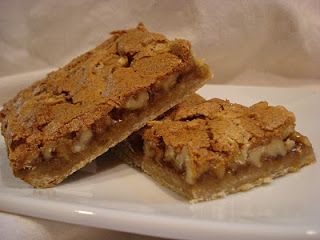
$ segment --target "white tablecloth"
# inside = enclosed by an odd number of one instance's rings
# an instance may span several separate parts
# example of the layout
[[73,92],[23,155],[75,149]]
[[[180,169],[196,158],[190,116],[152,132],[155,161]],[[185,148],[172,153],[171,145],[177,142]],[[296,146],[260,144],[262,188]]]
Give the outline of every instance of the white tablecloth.
[[[0,78],[0,90],[15,94],[17,90],[27,85],[48,70],[64,64],[74,56],[94,46],[106,38],[109,32],[115,29],[135,26],[139,21],[143,21],[150,30],[162,32],[171,37],[182,37],[192,41],[195,53],[209,63],[215,74],[214,83],[256,85],[289,86],[313,85],[320,87],[320,0],[299,0],[237,1],[168,1],[150,1],[146,0],[132,1],[102,1],[96,0],[86,1],[82,0],[62,1],[37,0],[19,1],[0,1]],[[136,235],[25,217],[0,212],[0,239],[142,239],[156,239],[151,237]],[[29,72],[27,80],[13,84],[14,88],[1,84],[9,79],[14,81],[16,74],[22,74]],[[8,100],[0,96],[0,103]]]

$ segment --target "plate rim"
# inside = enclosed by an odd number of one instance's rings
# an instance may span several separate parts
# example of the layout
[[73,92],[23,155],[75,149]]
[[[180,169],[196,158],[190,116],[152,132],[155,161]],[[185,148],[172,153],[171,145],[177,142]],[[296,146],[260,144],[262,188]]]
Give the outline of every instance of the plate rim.
[[[14,198],[0,194],[0,201],[1,209],[5,211],[22,215],[75,224],[100,228],[147,235],[161,237],[192,239],[195,237],[198,239],[206,239],[213,234],[216,238],[233,239],[236,237],[239,239],[250,239],[254,237],[259,237],[263,239],[285,238],[292,239],[318,239],[319,236],[320,226],[292,225],[287,226],[261,223],[234,223],[196,219],[184,219],[180,217],[157,214],[156,216],[151,213],[145,213],[94,207],[76,203],[61,202],[50,200],[43,201],[43,199],[32,199],[33,203],[37,208],[30,210],[28,203],[29,197],[24,197]],[[49,210],[51,215],[46,215]],[[15,203],[13,207],[11,203]]]

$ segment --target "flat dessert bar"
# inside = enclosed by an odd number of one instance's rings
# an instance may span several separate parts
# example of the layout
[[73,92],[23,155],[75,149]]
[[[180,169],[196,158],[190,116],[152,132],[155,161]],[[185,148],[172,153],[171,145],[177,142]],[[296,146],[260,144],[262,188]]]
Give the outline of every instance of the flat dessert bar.
[[270,182],[274,178],[298,170],[302,167],[315,161],[315,157],[310,143],[307,138],[295,131],[295,118],[293,114],[281,106],[269,106],[267,102],[260,102],[252,106],[247,107],[218,99],[214,99],[207,101],[201,100],[198,96],[198,101],[190,101],[178,106],[161,119],[148,123],[147,127],[132,135],[125,141],[117,146],[113,151],[112,155],[122,159],[140,168],[161,184],[180,194],[193,202],[209,200],[222,197],[228,194],[247,190],[259,185]]
[[6,104],[0,114],[1,129],[7,145],[8,155],[14,175],[36,187],[50,187],[54,186],[73,173],[146,124],[178,103],[201,86],[211,75],[207,65],[197,60],[192,56],[190,43],[185,40],[175,40],[171,41],[161,34],[150,32],[140,23],[137,28],[133,29],[112,32],[112,36],[94,49],[76,58],[62,68],[47,75],[47,77],[24,90]]

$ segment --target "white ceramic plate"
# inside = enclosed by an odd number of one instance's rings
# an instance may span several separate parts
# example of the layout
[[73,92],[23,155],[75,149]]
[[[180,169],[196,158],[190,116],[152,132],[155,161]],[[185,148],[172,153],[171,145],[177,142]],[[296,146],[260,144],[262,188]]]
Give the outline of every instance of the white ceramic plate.
[[[123,164],[114,162],[107,162],[100,159],[73,175],[62,184],[54,188],[43,190],[34,189],[12,176],[8,163],[5,146],[2,139],[0,145],[0,210],[26,215],[84,225],[117,230],[165,237],[191,239],[250,239],[270,239],[278,236],[284,239],[320,239],[320,197],[319,184],[320,168],[318,163],[304,168],[300,172],[278,179],[269,185],[256,188],[248,192],[231,195],[223,199],[197,204],[190,204],[171,192],[153,182],[150,178]],[[266,100],[273,104],[281,104],[296,113],[297,121],[297,129],[309,137],[314,146],[317,157],[319,160],[320,132],[319,122],[320,116],[320,90],[301,88],[272,88],[221,86],[207,85],[199,91],[202,96],[225,98],[247,105],[262,100]]]

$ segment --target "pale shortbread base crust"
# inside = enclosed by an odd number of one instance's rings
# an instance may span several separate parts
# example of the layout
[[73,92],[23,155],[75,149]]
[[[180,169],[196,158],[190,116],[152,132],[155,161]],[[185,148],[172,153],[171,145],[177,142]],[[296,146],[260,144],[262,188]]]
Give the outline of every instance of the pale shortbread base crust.
[[[70,175],[92,161],[100,155],[104,153],[109,149],[125,139],[132,133],[140,129],[149,121],[154,119],[182,101],[197,90],[204,85],[207,79],[211,77],[207,71],[207,76],[198,77],[193,72],[188,75],[184,76],[181,83],[179,83],[171,90],[165,93],[155,102],[149,105],[139,114],[132,114],[126,119],[118,123],[107,131],[97,140],[92,140],[85,150],[80,153],[76,154],[67,162],[62,167],[60,162],[55,165],[55,161],[42,162],[24,176],[23,175],[23,180],[29,183],[36,188],[43,188],[52,187],[63,181],[66,177]],[[199,65],[199,68],[205,68],[207,67]]]
[[264,160],[262,167],[257,167],[253,165],[248,165],[237,172],[237,174],[227,174],[223,179],[217,179],[211,175],[207,175],[193,185],[188,184],[182,176],[172,169],[151,160],[145,162],[141,153],[140,154],[132,151],[128,143],[125,142],[120,144],[114,149],[112,151],[112,157],[116,157],[135,167],[140,168],[154,179],[160,184],[183,196],[193,203],[225,197],[226,195],[242,191],[246,191],[260,185],[270,183],[274,178],[282,176],[288,173],[295,172],[304,166],[315,162],[315,156],[312,147],[310,146],[303,145],[301,152],[291,152],[285,156],[274,160]]

